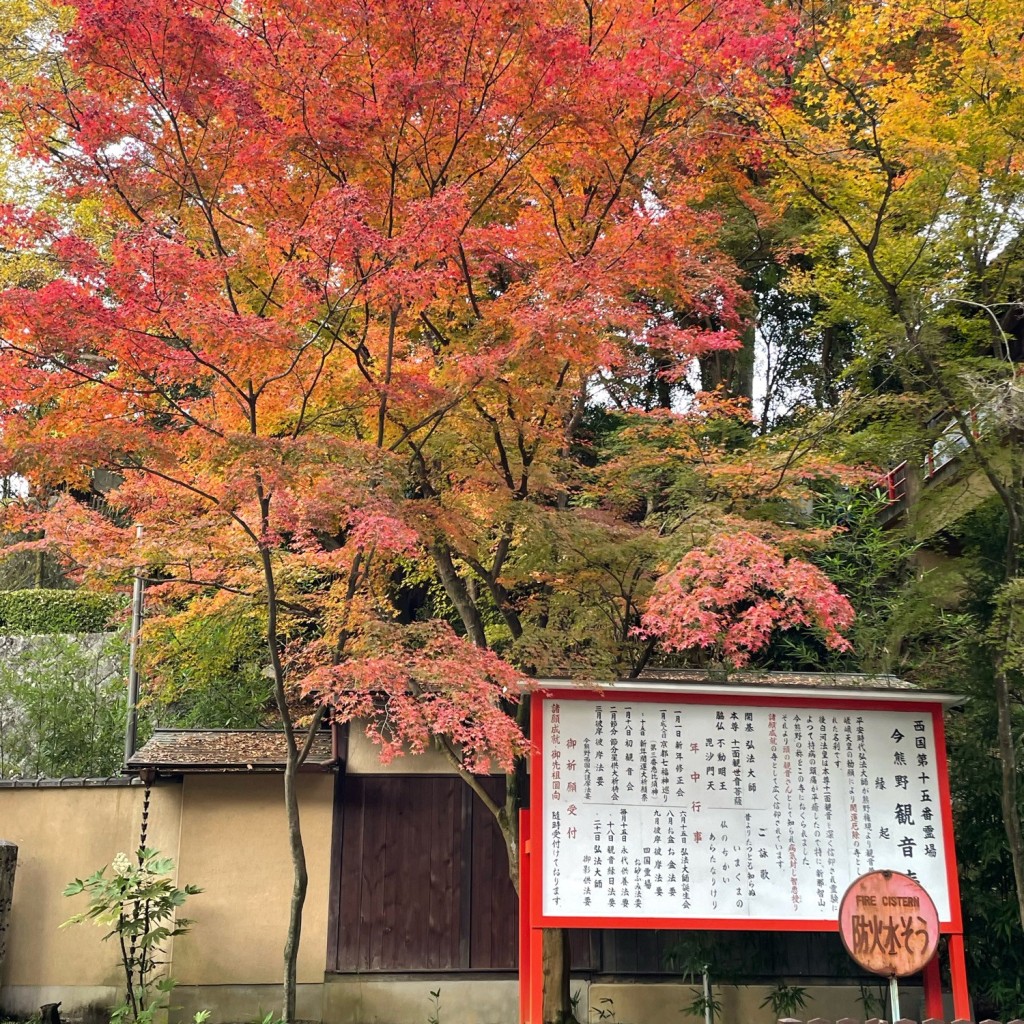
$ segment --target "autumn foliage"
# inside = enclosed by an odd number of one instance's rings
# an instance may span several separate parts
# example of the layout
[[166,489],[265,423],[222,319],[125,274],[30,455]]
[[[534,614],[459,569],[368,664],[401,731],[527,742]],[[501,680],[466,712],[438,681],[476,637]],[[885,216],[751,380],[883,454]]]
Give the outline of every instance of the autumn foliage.
[[[462,624],[452,644],[488,647],[477,594],[495,606],[514,642],[529,632],[512,565],[525,535],[518,507],[561,508],[574,479],[566,454],[574,417],[595,372],[624,372],[654,347],[677,377],[700,352],[737,345],[739,291],[736,270],[716,242],[717,215],[706,201],[718,187],[741,185],[735,166],[743,135],[729,111],[735,98],[771,89],[786,60],[790,23],[769,5],[747,0],[663,10],[533,2],[327,5],[296,2],[191,6],[82,1],[65,43],[63,72],[10,86],[6,102],[23,116],[22,150],[55,203],[5,207],[0,220],[5,246],[39,252],[43,265],[0,296],[4,351],[0,384],[5,470],[23,474],[43,501],[9,509],[10,525],[36,529],[83,574],[116,575],[141,560],[157,582],[153,595],[173,608],[202,595],[206,614],[234,599],[271,594],[276,672],[308,693],[350,671],[394,613],[379,584],[401,559],[423,560],[436,575]],[[120,481],[97,511],[74,499],[100,468]],[[145,541],[136,548],[127,521],[145,524]],[[484,672],[500,695],[505,676]]]
[[[649,374],[677,388],[698,355],[738,346],[745,308],[740,269],[721,245],[716,195],[744,193],[760,160],[740,106],[786,101],[794,19],[768,0],[704,0],[677,6],[546,0],[410,0],[199,2],[75,0],[68,30],[39,75],[9,77],[1,101],[29,187],[0,207],[0,251],[32,256],[5,260],[0,307],[0,469],[28,480],[29,497],[5,507],[6,526],[59,556],[77,577],[123,587],[134,565],[145,567],[152,614],[211,616],[242,606],[265,625],[270,677],[291,753],[286,778],[297,879],[303,876],[291,775],[303,754],[292,716],[329,703],[338,719],[363,717],[387,757],[438,739],[465,778],[523,753],[518,681],[536,670],[624,672],[651,655],[633,631],[661,568],[716,532],[718,511],[681,508],[670,474],[679,467],[734,505],[777,490],[792,461],[751,453],[729,466],[732,408],[722,396],[643,431],[651,447],[627,472],[651,485],[639,507],[622,495],[628,460],[580,454],[581,425],[604,381]],[[789,562],[790,583],[756,607],[721,652],[736,664],[771,628],[811,622],[837,631],[846,620],[832,592]],[[647,627],[671,621],[666,603],[701,565],[757,583],[756,550],[739,559],[713,545],[660,584]],[[680,521],[690,521],[690,544],[667,542]],[[513,856],[516,815],[499,815]],[[682,646],[684,631],[665,626],[665,649]]]
[[469,772],[488,774],[495,766],[511,773],[516,759],[528,751],[528,743],[510,713],[522,700],[522,674],[488,650],[463,643],[445,622],[431,622],[399,627],[377,626],[373,654],[351,658],[339,666],[321,668],[308,675],[303,685],[327,699],[341,719],[364,721],[368,737],[379,746],[381,763],[388,763],[396,756],[421,753],[433,746],[436,738],[442,738],[453,758],[457,757]]
[[790,629],[805,628],[818,634],[826,646],[837,651],[851,648],[843,634],[852,624],[855,611],[820,569],[802,559],[786,556],[779,547],[745,531],[715,536],[706,546],[688,553],[673,570],[664,575],[657,583],[642,620],[641,633],[657,638],[666,651],[708,649],[716,657],[738,667],[746,664],[752,655],[764,649],[777,634]]

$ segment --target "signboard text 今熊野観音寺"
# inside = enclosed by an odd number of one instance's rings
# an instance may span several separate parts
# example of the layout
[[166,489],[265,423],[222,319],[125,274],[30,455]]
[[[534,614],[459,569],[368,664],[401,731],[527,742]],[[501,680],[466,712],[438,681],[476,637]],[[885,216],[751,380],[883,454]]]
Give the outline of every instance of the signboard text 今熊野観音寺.
[[950,915],[936,742],[930,711],[727,705],[545,697],[543,705],[543,915],[549,918],[724,919],[834,922],[844,891],[857,876],[876,868],[898,870],[917,878],[934,897],[942,921]]

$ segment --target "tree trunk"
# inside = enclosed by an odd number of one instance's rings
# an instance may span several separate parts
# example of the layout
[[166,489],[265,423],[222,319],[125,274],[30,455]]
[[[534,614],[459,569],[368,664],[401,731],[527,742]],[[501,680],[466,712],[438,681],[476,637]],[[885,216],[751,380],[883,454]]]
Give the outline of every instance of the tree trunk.
[[[1008,604],[1003,610],[1003,645],[995,654],[995,699],[997,710],[997,734],[1001,775],[1001,808],[1014,877],[1019,921],[1024,929],[1024,836],[1022,832],[1019,791],[1019,768],[1013,724],[1014,696],[1011,689],[1010,670],[1006,662],[1024,642],[1024,632],[1017,627],[1023,617],[1012,592]],[[1007,502],[1008,528],[1004,568],[1005,582],[1010,583],[1017,578],[1020,570],[1020,547],[1024,510],[1020,507],[1024,482],[1021,478],[1023,471],[1019,457],[1013,459],[1008,491],[1018,503],[1015,508]],[[1024,441],[1020,430],[1011,430],[1009,440],[1015,452]]]
[[[287,755],[284,774],[284,792],[290,850],[293,869],[293,883],[288,926],[283,954],[284,966],[282,1020],[287,1024],[294,1024],[296,1017],[297,960],[301,936],[302,915],[308,884],[308,876],[301,830],[296,781],[299,767],[304,759],[313,740],[313,732],[319,727],[322,711],[315,716],[302,750],[297,744],[285,690],[285,677],[279,646],[277,589],[270,552],[262,546],[260,552],[264,575],[266,604],[268,613],[266,634],[273,675],[275,698],[287,744]],[[261,496],[263,507],[263,530],[267,529],[267,501]]]
[[446,593],[457,611],[471,641],[480,648],[487,650],[488,646],[482,620],[477,607],[468,591],[465,583],[455,567],[451,552],[444,544],[439,543],[431,546],[429,550]]
[[565,1024],[573,1019],[570,988],[570,969],[569,934],[566,929],[545,929],[543,935],[543,1024]]
[[755,333],[753,327],[748,327],[741,336],[741,347],[733,351],[716,350],[698,359],[702,390],[710,392],[723,385],[730,396],[752,399],[755,353]]
[[995,677],[995,699],[997,710],[997,727],[1001,774],[1001,807],[1015,881],[1017,909],[1022,928],[1024,928],[1024,836],[1022,830],[1018,789],[1018,768],[1012,718],[1012,706],[1009,683],[1005,667],[997,662]]
[[2,970],[6,952],[8,927],[12,903],[13,891],[18,849],[17,845],[4,840],[0,840],[0,974]]
[[301,831],[296,783],[299,764],[298,752],[290,751],[284,774],[284,790],[290,849],[293,868],[293,884],[288,927],[284,951],[283,1011],[282,1017],[286,1024],[292,1024],[296,1019],[297,960],[301,936],[302,914],[308,886],[308,877]]
[[[1003,586],[1017,580],[1021,566],[1021,548],[1024,541],[1024,458],[1021,454],[1024,443],[1024,432],[1018,424],[1011,423],[1000,439],[1002,443],[996,454],[985,448],[934,360],[925,347],[916,345],[919,339],[908,325],[906,332],[908,342],[919,349],[923,363],[937,392],[953,415],[976,466],[984,475],[1002,504],[1007,516],[1007,533],[1003,569]],[[1021,827],[1017,750],[1013,727],[1013,698],[1007,661],[1014,647],[1024,639],[1018,636],[1013,597],[1004,612],[1005,626],[998,646],[993,652],[995,675],[994,697],[997,713],[997,743],[1001,774],[1001,809],[1013,870],[1018,917],[1024,929],[1024,838]],[[998,459],[1004,450],[1009,453],[1009,471],[1000,466]]]
[[[543,938],[544,1024],[564,1024],[574,1019],[570,996],[570,967],[568,933],[561,929],[545,929]],[[463,774],[463,778],[474,790],[495,817],[505,843],[510,878],[517,896],[520,892],[519,835],[519,814],[526,785],[525,769],[506,776],[506,798],[498,807]],[[484,650],[488,647],[478,607],[466,589],[466,585],[456,570],[450,550],[442,544],[431,546],[430,551],[446,591],[453,603],[472,641]],[[526,728],[528,704],[524,698],[516,718],[522,728]],[[451,757],[457,760],[454,751],[450,751]]]

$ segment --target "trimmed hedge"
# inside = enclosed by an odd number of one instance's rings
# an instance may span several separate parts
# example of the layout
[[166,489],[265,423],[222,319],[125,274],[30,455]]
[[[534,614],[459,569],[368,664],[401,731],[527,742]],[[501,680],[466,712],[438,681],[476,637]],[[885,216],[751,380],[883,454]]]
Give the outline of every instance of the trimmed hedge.
[[116,597],[83,590],[30,589],[26,590],[0,591],[0,632],[23,635],[96,633],[110,629],[110,620],[120,603]]

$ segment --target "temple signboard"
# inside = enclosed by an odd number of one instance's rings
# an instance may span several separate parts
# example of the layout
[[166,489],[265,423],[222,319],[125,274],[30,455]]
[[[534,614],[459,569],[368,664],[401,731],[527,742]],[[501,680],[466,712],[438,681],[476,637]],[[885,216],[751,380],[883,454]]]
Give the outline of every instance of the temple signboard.
[[[544,928],[715,929],[836,932],[844,895],[865,873],[897,874],[931,894],[935,918],[910,913],[870,915],[867,901],[849,917],[849,937],[854,947],[897,951],[908,963],[920,960],[941,934],[947,935],[955,1012],[963,1016],[969,1008],[942,710],[959,699],[886,679],[846,685],[829,678],[792,675],[784,686],[705,679],[617,682],[584,687],[565,682],[540,682],[531,693],[530,805],[521,818],[520,883],[521,1021],[536,1024],[542,1020],[543,932]],[[941,976],[933,956],[924,969],[925,1008],[935,1017],[942,1013]]]
[[842,895],[855,878],[876,868],[901,869],[934,893],[941,918],[950,922],[948,840],[933,708],[828,707],[581,698],[562,695],[543,699],[540,722],[544,740],[540,770],[543,825],[544,919],[730,920],[744,924],[834,924]]

